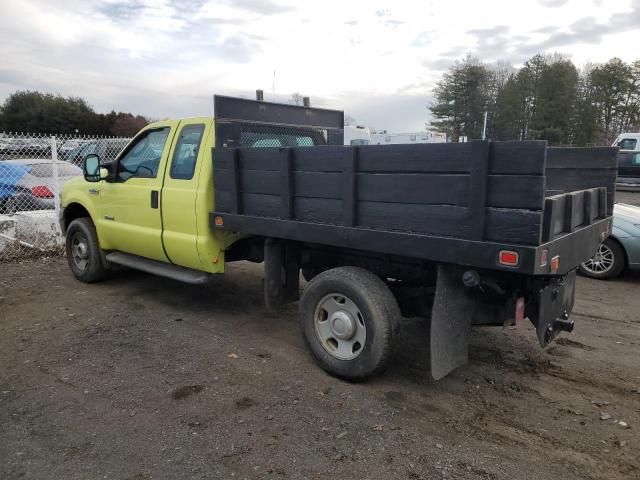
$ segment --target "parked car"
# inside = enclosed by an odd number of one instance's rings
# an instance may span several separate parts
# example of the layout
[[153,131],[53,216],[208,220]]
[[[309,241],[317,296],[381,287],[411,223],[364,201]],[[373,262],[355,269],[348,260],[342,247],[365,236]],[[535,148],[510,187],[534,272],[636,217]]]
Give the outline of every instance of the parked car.
[[107,163],[115,159],[127,144],[130,140],[125,138],[115,138],[111,139],[97,139],[79,146],[65,155],[64,161],[65,160],[81,167],[86,156],[90,154],[97,154],[103,163]]
[[[11,213],[18,211],[50,209],[54,209],[54,193],[56,184],[52,164],[49,160],[27,159],[0,161],[0,213]],[[62,185],[71,178],[82,175],[82,170],[78,167],[67,162],[58,162],[58,185]]]
[[12,141],[12,139],[6,136],[2,135],[1,137],[0,135],[0,154],[9,148],[10,148]]
[[58,159],[63,160],[67,160],[72,151],[76,151],[83,146],[92,141],[93,140],[71,138],[73,139],[59,141],[57,146],[58,152]]
[[640,133],[621,133],[616,139],[611,146],[619,147],[621,151],[640,152]]
[[639,186],[640,184],[640,151],[637,152],[620,150],[617,159],[617,167],[618,173],[617,183],[619,184]]
[[615,204],[613,218],[613,233],[600,246],[595,256],[581,265],[580,272],[586,276],[599,279],[609,279],[618,276],[626,269],[640,269],[640,207],[624,204]]
[[12,158],[17,155],[21,152],[26,152],[27,148],[27,144],[24,139],[16,138],[3,138],[0,142],[0,159],[5,159]]
[[21,158],[38,158],[49,157],[51,153],[51,146],[49,138],[8,138],[4,137],[0,143],[0,159]]
[[618,176],[617,183],[627,185],[640,186],[640,133],[621,133],[611,145],[619,148],[618,160],[617,164],[618,170]]

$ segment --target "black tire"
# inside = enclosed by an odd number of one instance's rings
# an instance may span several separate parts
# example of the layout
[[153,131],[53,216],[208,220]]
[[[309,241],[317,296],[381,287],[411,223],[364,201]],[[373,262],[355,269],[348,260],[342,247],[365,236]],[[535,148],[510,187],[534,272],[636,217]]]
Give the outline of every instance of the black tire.
[[613,261],[603,269],[599,268],[594,264],[593,259],[582,264],[579,269],[581,274],[588,277],[605,280],[614,278],[620,275],[624,270],[626,266],[626,255],[621,245],[615,240],[608,237],[599,248],[599,254],[606,253],[612,255]]
[[[299,308],[299,316],[304,340],[318,365],[331,375],[346,380],[355,382],[364,380],[382,372],[388,365],[398,341],[401,318],[401,312],[391,291],[381,279],[369,271],[356,267],[339,267],[319,273],[307,286],[303,292]],[[355,358],[347,360],[336,358],[324,345],[316,331],[316,315],[322,301],[334,294],[342,295],[353,302],[361,314],[358,318],[366,333],[364,345]]]
[[[82,217],[72,221],[67,229],[66,238],[66,255],[69,266],[74,276],[79,280],[86,283],[94,283],[105,279],[108,275],[108,271],[104,266],[97,236],[94,225],[90,218]],[[81,243],[84,247],[80,247]]]

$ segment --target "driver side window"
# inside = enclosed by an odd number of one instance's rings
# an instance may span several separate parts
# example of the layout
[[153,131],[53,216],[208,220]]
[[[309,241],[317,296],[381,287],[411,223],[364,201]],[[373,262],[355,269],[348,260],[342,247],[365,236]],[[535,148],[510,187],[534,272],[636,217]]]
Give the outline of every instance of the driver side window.
[[117,180],[125,181],[132,177],[145,178],[155,178],[157,174],[164,146],[170,131],[170,127],[164,127],[159,129],[149,130],[143,133],[130,147],[120,160],[118,164]]

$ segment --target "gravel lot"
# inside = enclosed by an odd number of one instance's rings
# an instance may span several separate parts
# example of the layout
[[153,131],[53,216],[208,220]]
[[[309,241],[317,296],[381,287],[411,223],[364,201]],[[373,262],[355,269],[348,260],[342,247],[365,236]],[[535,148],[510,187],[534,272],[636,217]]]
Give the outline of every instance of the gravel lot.
[[640,206],[640,192],[636,191],[616,191],[616,201],[621,203],[625,203],[633,205]]
[[268,313],[261,304],[261,266],[241,263],[207,287],[189,286],[131,271],[120,271],[103,284],[85,285],[73,280],[64,259],[1,265],[0,297],[0,479],[202,479],[206,478],[511,479],[640,479],[640,274],[629,274],[608,283],[579,278],[575,311],[576,332],[562,337],[544,351],[539,348],[532,327],[475,329],[469,365],[436,383],[427,374],[427,321],[406,319],[399,352],[390,371],[367,383],[354,385],[331,378],[317,368],[303,346],[293,304],[278,314]]

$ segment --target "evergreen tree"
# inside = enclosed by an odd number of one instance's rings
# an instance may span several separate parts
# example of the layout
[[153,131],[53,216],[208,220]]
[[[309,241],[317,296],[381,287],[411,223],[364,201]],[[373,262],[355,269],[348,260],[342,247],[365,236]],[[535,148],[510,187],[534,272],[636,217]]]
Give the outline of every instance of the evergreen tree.
[[490,70],[476,58],[468,56],[461,62],[456,62],[437,85],[434,91],[435,102],[430,108],[436,120],[431,125],[441,131],[446,132],[448,137],[456,141],[461,136],[466,136],[470,138],[481,138],[485,110],[490,107],[494,76]]
[[543,139],[552,144],[570,144],[572,115],[576,100],[578,84],[578,71],[570,60],[559,60],[544,66],[541,70],[536,93],[536,109],[532,117],[529,134],[529,138]]
[[461,62],[457,62],[445,73],[433,92],[436,101],[430,107],[434,118],[431,125],[447,133],[454,141],[461,135],[480,139],[484,110],[489,111],[488,138],[500,140],[546,139],[551,145],[608,145],[621,131],[640,131],[640,60],[628,64],[615,57],[600,66],[585,65],[580,73],[571,61],[557,54],[549,56],[535,55],[516,72],[502,62],[490,69],[473,57],[467,57]]
[[610,143],[625,126],[625,118],[628,114],[626,102],[633,87],[633,75],[631,67],[618,58],[613,58],[605,64],[592,69],[591,76],[592,100],[597,112],[597,118],[600,128],[599,142]]

